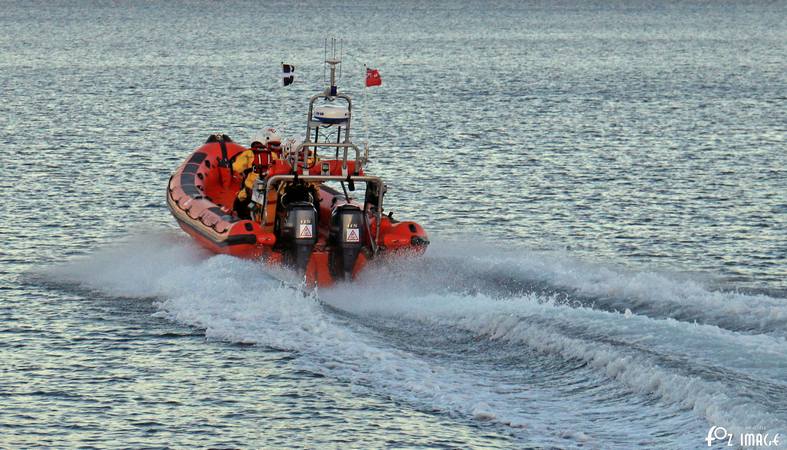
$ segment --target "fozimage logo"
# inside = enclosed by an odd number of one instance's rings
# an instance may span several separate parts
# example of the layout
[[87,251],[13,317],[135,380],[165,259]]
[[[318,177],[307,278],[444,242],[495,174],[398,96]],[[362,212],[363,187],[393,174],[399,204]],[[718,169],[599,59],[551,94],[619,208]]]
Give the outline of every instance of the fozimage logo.
[[724,427],[713,426],[709,429],[706,441],[709,447],[716,441],[727,441],[727,446],[732,446],[733,435],[727,431]]
[[769,433],[739,433],[737,440],[733,434],[729,432],[723,427],[713,426],[709,429],[706,439],[707,445],[712,446],[714,442],[718,441],[724,443],[728,446],[738,445],[742,447],[750,447],[754,446],[759,447],[776,447],[780,445],[780,433],[776,433],[771,436]]

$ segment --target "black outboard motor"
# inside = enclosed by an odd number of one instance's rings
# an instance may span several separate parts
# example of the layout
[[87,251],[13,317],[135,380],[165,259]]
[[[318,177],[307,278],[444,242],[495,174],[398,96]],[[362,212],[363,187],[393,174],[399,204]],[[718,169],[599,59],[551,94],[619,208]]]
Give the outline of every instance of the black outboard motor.
[[357,206],[345,204],[335,208],[332,213],[331,222],[330,238],[334,248],[332,255],[332,266],[334,274],[337,278],[351,279],[352,271],[355,265],[355,262],[363,246],[363,213]]
[[291,248],[292,252],[287,253],[291,255],[285,259],[285,263],[296,267],[300,273],[304,273],[315,244],[317,240],[317,213],[312,203],[300,201],[288,203],[286,207],[286,215],[283,223],[281,227],[281,235],[283,239]]

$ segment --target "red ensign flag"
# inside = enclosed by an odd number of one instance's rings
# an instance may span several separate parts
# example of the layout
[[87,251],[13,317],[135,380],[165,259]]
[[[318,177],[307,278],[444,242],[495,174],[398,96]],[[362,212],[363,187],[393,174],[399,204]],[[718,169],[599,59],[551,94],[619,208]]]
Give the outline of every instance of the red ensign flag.
[[381,86],[382,82],[378,69],[367,69],[366,76],[366,87],[375,86]]

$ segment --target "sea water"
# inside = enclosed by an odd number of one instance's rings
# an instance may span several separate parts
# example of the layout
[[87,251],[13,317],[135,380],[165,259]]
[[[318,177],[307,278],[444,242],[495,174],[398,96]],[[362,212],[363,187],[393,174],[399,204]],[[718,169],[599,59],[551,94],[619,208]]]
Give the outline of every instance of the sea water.
[[[168,2],[3,2],[0,17],[0,101],[2,217],[0,226],[0,448],[60,447],[367,448],[705,448],[714,426],[731,433],[787,434],[787,26],[784,1],[770,2]],[[179,230],[165,205],[165,187],[170,174],[210,133],[223,132],[243,143],[265,125],[296,137],[305,131],[307,98],[323,88],[324,37],[343,38],[341,90],[355,95],[354,139],[371,142],[371,171],[387,181],[386,212],[424,224],[432,243],[425,257],[371,268],[354,283],[307,294],[273,281],[284,274],[255,262],[207,254]],[[384,83],[363,93],[364,64],[379,69]],[[296,65],[296,83],[281,87],[280,63]]]

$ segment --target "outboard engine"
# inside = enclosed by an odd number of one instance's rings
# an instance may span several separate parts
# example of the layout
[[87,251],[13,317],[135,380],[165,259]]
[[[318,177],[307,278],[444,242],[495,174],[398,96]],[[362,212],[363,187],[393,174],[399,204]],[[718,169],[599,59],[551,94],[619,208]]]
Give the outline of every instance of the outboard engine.
[[356,260],[363,246],[363,213],[357,206],[346,204],[337,207],[333,210],[331,220],[330,238],[334,248],[332,254],[332,267],[336,278],[351,279],[352,271],[355,265]]
[[284,241],[288,243],[291,247],[292,252],[284,262],[297,268],[300,273],[304,273],[315,244],[317,240],[317,213],[312,203],[300,201],[287,204],[285,218],[281,227],[281,235]]

